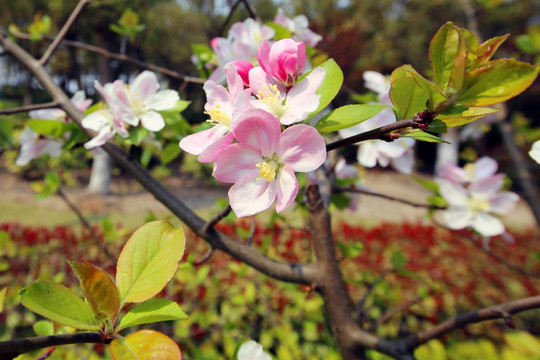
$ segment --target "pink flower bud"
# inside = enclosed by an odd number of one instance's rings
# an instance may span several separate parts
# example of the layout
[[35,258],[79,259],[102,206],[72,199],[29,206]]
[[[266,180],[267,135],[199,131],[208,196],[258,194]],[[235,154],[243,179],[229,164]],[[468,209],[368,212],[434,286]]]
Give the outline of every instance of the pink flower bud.
[[296,42],[291,39],[283,39],[276,42],[270,47],[266,41],[262,41],[258,51],[258,58],[260,66],[267,74],[288,87],[295,84],[304,67],[306,60],[306,55],[305,44],[301,42]]
[[232,64],[235,68],[238,74],[242,79],[244,85],[248,87],[249,87],[249,72],[254,66],[250,62],[242,60],[239,60],[231,62]]

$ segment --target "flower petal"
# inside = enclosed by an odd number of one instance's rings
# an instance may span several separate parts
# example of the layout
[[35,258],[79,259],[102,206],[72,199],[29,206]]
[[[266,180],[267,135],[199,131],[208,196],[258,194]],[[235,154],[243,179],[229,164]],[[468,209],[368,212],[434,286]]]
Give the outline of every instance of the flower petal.
[[469,184],[468,189],[471,193],[479,193],[487,195],[493,195],[499,191],[504,185],[503,178],[506,176],[503,174],[497,174],[490,177],[481,179],[473,182]]
[[151,96],[145,103],[149,109],[160,111],[169,109],[175,106],[177,101],[180,99],[177,91],[173,90],[162,90]]
[[490,199],[491,207],[489,211],[498,214],[506,214],[512,211],[516,205],[519,200],[519,196],[517,194],[510,192],[502,192],[504,193],[497,194]]
[[185,151],[191,154],[196,155],[200,155],[209,145],[214,143],[226,135],[229,130],[227,127],[218,125],[211,128],[189,135],[185,137],[180,141],[179,146]]
[[443,216],[445,221],[449,228],[456,230],[465,228],[473,224],[473,214],[467,208],[463,207],[450,207],[444,212]]
[[276,212],[280,213],[291,205],[294,201],[298,193],[299,185],[296,177],[292,168],[287,165],[285,165],[280,172],[279,176],[277,178],[274,182],[278,181],[276,188]]
[[213,176],[220,181],[231,183],[235,182],[247,174],[251,174],[255,178],[259,176],[259,169],[255,166],[262,161],[262,157],[258,149],[248,144],[237,143],[229,146],[218,154],[215,161],[213,173]]
[[233,134],[229,132],[229,133],[208,146],[201,154],[198,159],[201,163],[207,163],[215,161],[216,158],[219,153],[231,145],[234,139]]
[[310,126],[301,124],[289,127],[280,135],[276,151],[282,163],[289,166],[296,172],[308,172],[317,169],[326,159],[326,145],[322,136],[318,133],[316,129]]
[[474,219],[472,226],[474,230],[475,230],[484,236],[494,236],[502,234],[505,230],[504,226],[500,220],[486,213],[477,213]]
[[165,127],[165,122],[161,114],[158,113],[154,111],[149,111],[140,115],[140,119],[143,127],[150,131],[156,132],[159,131]]
[[292,87],[287,94],[286,100],[287,112],[282,116],[280,120],[282,124],[286,125],[305,120],[311,112],[315,111],[319,107],[320,95],[316,93],[320,86],[325,76],[325,70],[319,67],[315,69],[301,81]]
[[138,75],[131,84],[129,88],[129,92],[130,96],[140,101],[144,101],[148,99],[158,91],[159,87],[159,83],[156,76],[153,72],[146,70]]
[[529,152],[529,156],[538,163],[540,163],[540,140],[536,140],[538,141],[534,142]]
[[271,157],[275,151],[275,146],[281,133],[281,126],[278,119],[273,115],[263,110],[257,109],[253,109],[245,112],[239,116],[238,120],[231,124],[233,135],[240,143],[247,143],[260,150],[261,155],[265,157]]
[[461,185],[449,182],[449,181],[438,179],[439,189],[441,196],[451,205],[449,206],[465,207],[467,206],[469,199],[468,193]]
[[272,184],[263,178],[258,180],[251,174],[246,174],[235,183],[230,189],[228,193],[231,207],[238,217],[242,217],[252,215],[268,209],[272,204],[276,197],[275,189],[269,185]]
[[497,170],[498,166],[497,162],[493,159],[488,157],[483,157],[479,159],[474,163],[474,173],[472,181],[473,181],[489,177],[495,174]]

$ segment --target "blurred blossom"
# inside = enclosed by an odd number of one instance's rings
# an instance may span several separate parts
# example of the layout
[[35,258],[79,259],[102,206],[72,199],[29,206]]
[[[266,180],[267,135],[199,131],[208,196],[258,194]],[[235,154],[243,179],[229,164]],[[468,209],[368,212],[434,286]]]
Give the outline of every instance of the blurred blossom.
[[498,167],[497,163],[494,159],[487,157],[483,157],[472,163],[468,163],[462,168],[450,162],[448,162],[439,169],[439,176],[444,179],[454,183],[463,183],[472,182],[493,176],[496,172]]
[[537,140],[537,141],[533,143],[531,150],[530,149],[529,154],[531,157],[533,159],[538,163],[540,164],[540,140]]
[[322,36],[316,33],[309,29],[309,25],[307,17],[304,15],[299,15],[291,19],[285,15],[283,9],[279,8],[276,16],[274,22],[284,27],[291,32],[291,36],[294,40],[306,43],[308,46],[315,47],[318,42],[322,40]]
[[264,351],[262,346],[253,340],[249,340],[241,345],[238,351],[237,356],[237,360],[272,360],[270,356]]
[[[58,139],[38,134],[29,128],[25,128],[20,136],[19,141],[21,145],[21,150],[15,162],[16,166],[25,166],[32,160],[46,154],[54,158],[60,155],[63,144],[63,139]],[[36,110],[29,112],[29,117],[33,119],[37,119],[45,121],[50,120],[68,122],[71,120],[62,109],[56,108]],[[79,111],[83,112],[92,104],[92,99],[86,99],[84,91],[81,90],[76,92],[70,100]],[[69,131],[65,136],[69,137]]]

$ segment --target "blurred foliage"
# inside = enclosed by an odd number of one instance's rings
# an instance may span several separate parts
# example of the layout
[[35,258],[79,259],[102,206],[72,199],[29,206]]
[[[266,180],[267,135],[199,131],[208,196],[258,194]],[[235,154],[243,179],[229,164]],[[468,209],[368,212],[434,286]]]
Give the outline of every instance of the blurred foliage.
[[[393,338],[429,328],[434,324],[467,311],[536,294],[540,289],[540,281],[516,273],[491,258],[457,235],[431,226],[415,224],[384,224],[369,229],[340,223],[334,236],[341,245],[341,265],[353,300],[356,304],[372,286],[372,294],[365,300],[362,320],[364,328],[375,328],[378,335]],[[171,336],[179,343],[185,356],[192,359],[230,359],[238,343],[245,338],[254,338],[280,360],[339,359],[334,340],[326,326],[323,300],[309,287],[279,282],[262,275],[248,266],[220,252],[214,253],[207,261],[199,263],[208,251],[207,245],[188,231],[186,257],[175,277],[160,295],[177,301],[190,317],[184,321],[155,324],[155,329]],[[83,229],[65,227],[47,228],[24,227],[16,224],[0,224],[0,287],[8,286],[4,314],[6,321],[0,324],[0,340],[33,335],[32,325],[41,318],[21,308],[16,295],[18,290],[38,278],[62,282],[76,287],[77,281],[65,260],[91,258],[102,264],[106,271],[114,271],[115,260],[107,258],[101,247],[106,246],[114,258],[129,233],[124,227],[106,221],[98,242]],[[519,331],[508,332],[503,320],[484,322],[453,333],[442,340],[435,340],[419,348],[415,353],[419,360],[446,359],[450,360],[483,359],[505,360],[538,358],[540,341],[531,335],[540,335],[538,312],[522,312],[514,318]],[[269,229],[249,220],[231,222],[228,217],[218,228],[224,232],[240,239],[247,239],[254,229],[253,246],[269,257],[291,262],[306,262],[313,256],[307,231],[276,224]],[[530,271],[540,272],[540,239],[534,231],[513,234],[516,242],[508,243],[497,237],[490,244],[492,252]],[[73,354],[92,359],[111,358],[107,351],[93,345],[58,347],[51,359],[77,358]],[[408,301],[411,305],[381,322],[381,316]],[[369,359],[389,359],[370,350]]]

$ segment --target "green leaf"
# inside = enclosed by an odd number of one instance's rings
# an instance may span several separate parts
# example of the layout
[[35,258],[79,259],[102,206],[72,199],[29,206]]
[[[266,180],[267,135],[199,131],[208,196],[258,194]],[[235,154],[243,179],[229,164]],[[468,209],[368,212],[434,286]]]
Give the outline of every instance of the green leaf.
[[141,126],[136,126],[138,127],[131,127],[129,130],[129,142],[134,145],[140,145],[140,144],[144,138],[148,135],[148,130]]
[[39,320],[41,321],[37,321],[33,326],[33,329],[35,333],[39,336],[49,336],[54,334],[54,326],[52,322],[51,321],[43,320]]
[[34,119],[30,119],[27,123],[28,127],[35,132],[42,135],[58,138],[62,137],[69,129],[68,124],[63,121],[57,120],[48,120]]
[[69,262],[70,266],[72,267],[80,281],[81,288],[86,299],[92,308],[95,315],[102,319],[109,320],[114,318],[119,310],[120,306],[118,291],[111,277],[102,269],[88,262]]
[[172,143],[167,145],[166,146],[161,153],[161,162],[164,166],[165,165],[169,163],[179,156],[182,151],[178,144],[179,143]]
[[170,115],[182,112],[183,111],[191,104],[191,101],[182,100],[178,100],[175,105],[171,108],[164,110],[158,112],[164,116],[164,117]]
[[435,81],[444,92],[449,87],[453,88],[453,93],[461,88],[463,81],[467,56],[467,50],[465,38],[461,34],[457,27],[452,24],[452,22],[448,22],[441,27],[432,39],[429,50],[429,56],[434,75]]
[[341,252],[345,257],[350,258],[354,258],[358,256],[362,253],[364,247],[362,243],[346,244],[345,244],[341,242],[337,242],[337,244]]
[[489,39],[480,45],[479,46],[477,52],[477,57],[476,61],[472,65],[472,69],[476,68],[485,64],[490,60],[494,53],[500,46],[511,34],[504,34],[506,35],[499,36]]
[[437,85],[426,79],[422,75],[415,73],[411,73],[411,75],[421,89],[428,95],[429,101],[429,108],[430,110],[434,108],[436,104],[444,102],[448,99],[446,95],[444,95],[442,91],[437,87]]
[[428,142],[443,143],[448,143],[446,144],[450,143],[436,136],[419,129],[415,129],[405,133],[399,135],[402,137],[412,138],[421,141]]
[[2,287],[4,288],[0,289],[0,313],[3,312],[5,299],[7,292],[7,287]]
[[512,59],[491,61],[488,66],[481,67],[472,71],[467,74],[465,82],[464,90],[459,96],[457,100],[460,103],[467,106],[482,106],[491,105],[505,101],[519,94],[531,85],[536,78],[540,70],[540,66],[536,65],[532,65]]
[[336,109],[321,119],[315,126],[320,133],[323,134],[332,132],[351,127],[360,123],[376,115],[388,106],[387,105],[371,104],[356,104],[352,105],[347,105]]
[[110,352],[115,360],[149,360],[153,359],[168,360],[178,360],[182,359],[181,351],[176,343],[169,337],[159,332],[152,330],[140,330],[124,338],[114,339],[110,345]]
[[61,184],[61,180],[58,174],[54,171],[48,171],[45,176],[44,179],[44,183],[46,188],[47,188],[52,192],[56,192],[58,188],[59,188]]
[[[395,80],[393,80],[389,94],[391,99],[399,114],[399,120],[413,118],[415,114],[426,109],[427,108],[426,104],[429,99],[428,95],[418,84],[412,77],[402,77]],[[398,67],[397,71],[401,72]]]
[[0,147],[6,147],[10,146],[13,140],[13,123],[4,119],[0,119]]
[[287,28],[272,21],[264,24],[274,29],[275,33],[273,40],[276,41],[287,38],[290,38],[292,34],[291,33]]
[[134,326],[142,324],[151,323],[162,321],[179,320],[187,318],[187,316],[176,302],[166,299],[154,298],[156,299],[150,299],[138,305],[132,309],[122,318],[120,323],[117,328],[117,332],[128,327]]
[[447,124],[441,120],[435,119],[431,121],[428,126],[427,131],[435,133],[446,133],[447,131]]
[[19,292],[22,304],[30,310],[36,313],[56,322],[83,330],[100,330],[101,324],[95,317],[89,305],[80,298],[73,291],[62,285],[47,281],[39,280]]
[[182,228],[176,229],[169,223],[165,221],[156,221],[145,224],[135,231],[124,247],[118,259],[116,280],[121,302],[142,302],[149,299],[162,290],[167,283],[174,275],[178,267],[178,263],[183,255],[185,247],[185,240]]
[[311,119],[323,109],[332,101],[339,91],[343,82],[343,72],[337,64],[333,59],[329,59],[319,66],[326,70],[325,76],[319,88],[316,93],[321,95],[320,100],[319,106],[316,111],[310,114],[307,120]]
[[499,111],[499,109],[490,108],[486,107],[468,107],[458,104],[449,109],[444,112],[439,114],[436,119],[442,121],[449,127],[454,127],[463,125],[478,119],[485,116]]
[[398,270],[402,269],[405,265],[407,261],[406,257],[400,250],[396,250],[392,253],[391,262],[394,269]]
[[414,177],[414,180],[418,182],[421,185],[430,191],[436,194],[440,193],[439,192],[439,186],[436,182],[422,178]]

